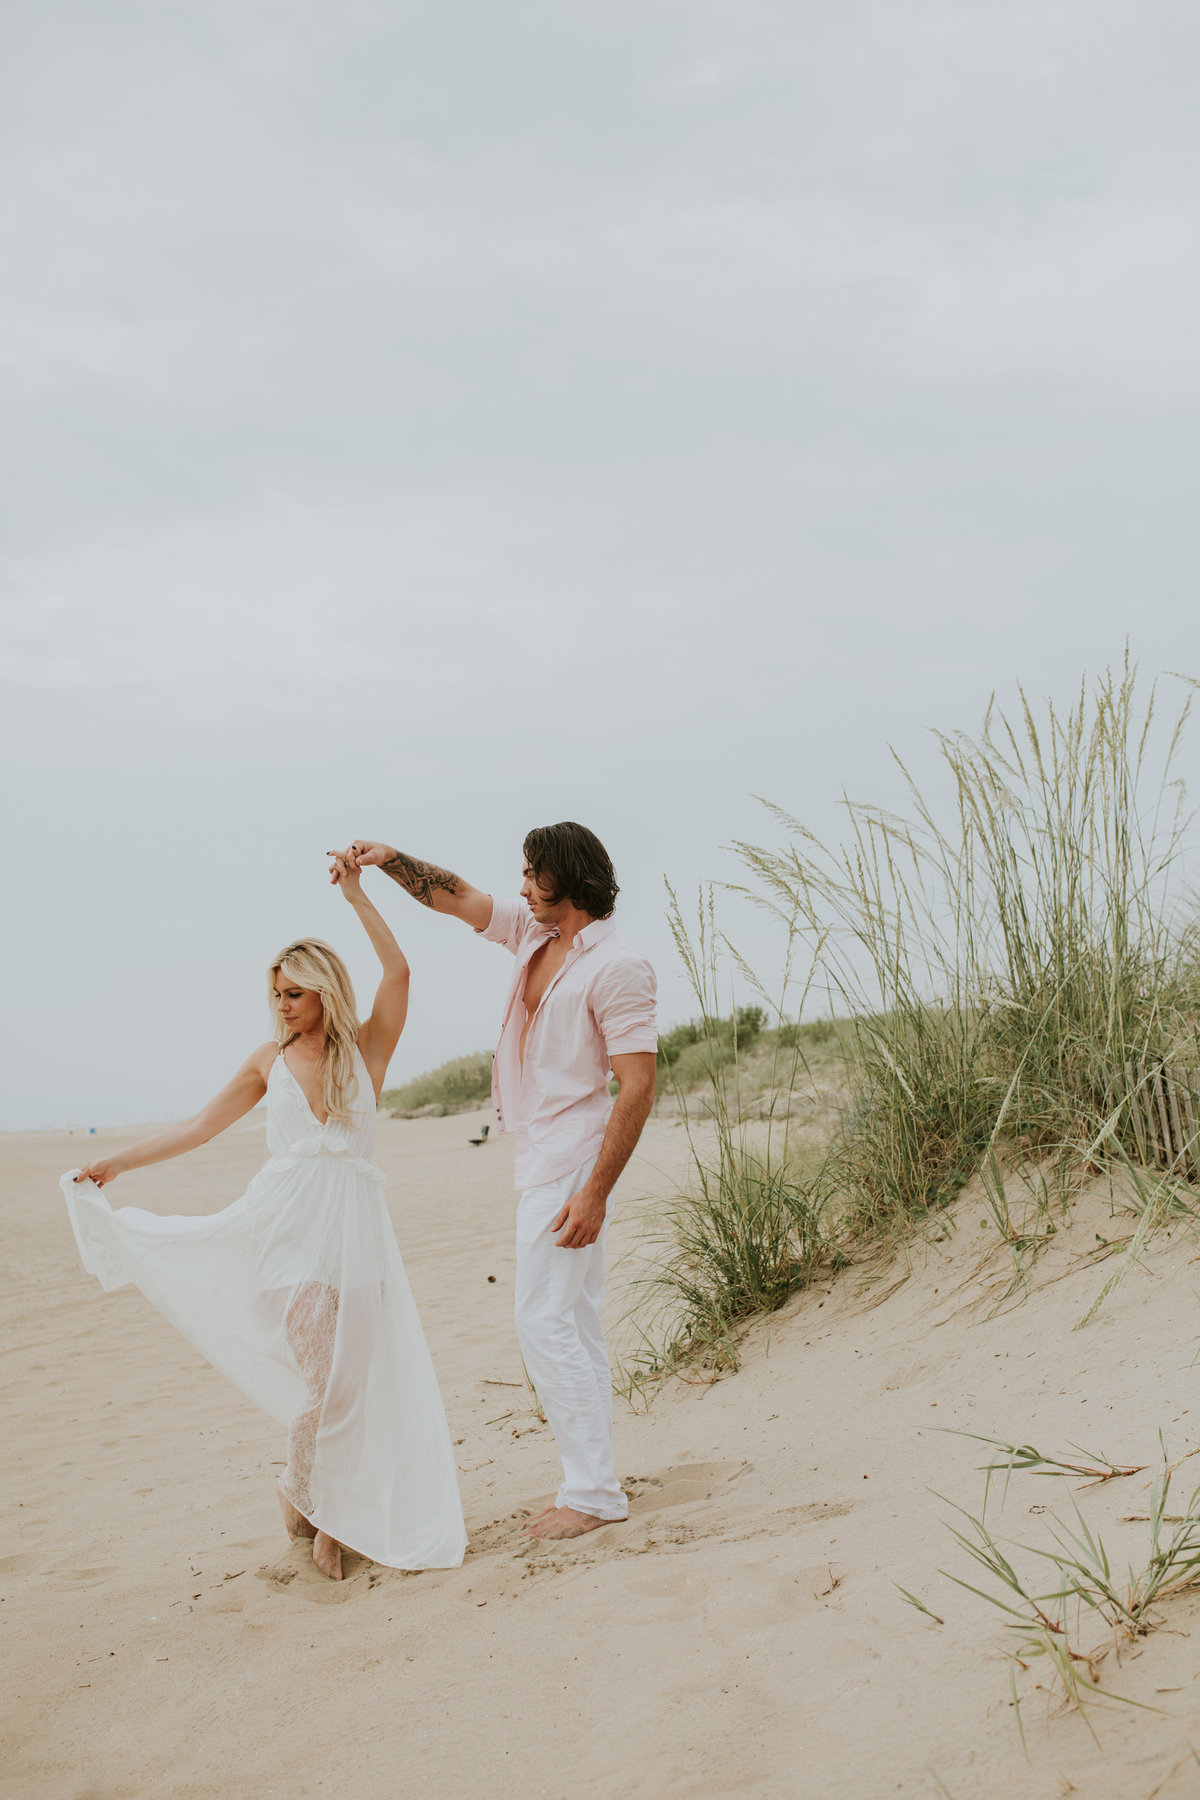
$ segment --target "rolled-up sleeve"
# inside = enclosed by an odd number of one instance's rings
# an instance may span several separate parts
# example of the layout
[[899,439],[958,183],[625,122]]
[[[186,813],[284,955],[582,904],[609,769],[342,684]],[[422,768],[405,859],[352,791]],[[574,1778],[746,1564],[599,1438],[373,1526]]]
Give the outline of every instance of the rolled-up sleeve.
[[593,1016],[603,1039],[609,1057],[640,1052],[657,1053],[656,980],[652,966],[644,958],[632,956],[605,968],[595,984],[591,1000]]
[[509,900],[492,896],[492,913],[488,925],[476,933],[489,941],[502,945],[515,955],[533,919],[527,904],[523,899]]

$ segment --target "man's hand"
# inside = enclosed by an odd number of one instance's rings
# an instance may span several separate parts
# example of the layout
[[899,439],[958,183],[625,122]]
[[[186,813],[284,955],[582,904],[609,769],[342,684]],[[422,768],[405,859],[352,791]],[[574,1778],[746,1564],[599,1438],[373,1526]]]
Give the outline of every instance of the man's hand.
[[[331,856],[337,858],[350,869],[357,870],[367,866],[381,866],[398,854],[392,847],[384,843],[361,839],[357,839],[342,852],[329,852]],[[331,879],[337,880],[331,870]]]
[[567,1248],[586,1247],[597,1241],[605,1221],[608,1197],[587,1184],[566,1202],[552,1224],[551,1230],[556,1232],[565,1226],[562,1235],[556,1239],[556,1246]]
[[581,1248],[596,1242],[605,1222],[608,1196],[629,1159],[651,1109],[654,1096],[656,1057],[653,1051],[621,1053],[612,1058],[612,1066],[621,1088],[609,1120],[597,1162],[586,1184],[568,1200],[552,1224],[553,1232],[566,1227],[556,1241],[558,1247]]

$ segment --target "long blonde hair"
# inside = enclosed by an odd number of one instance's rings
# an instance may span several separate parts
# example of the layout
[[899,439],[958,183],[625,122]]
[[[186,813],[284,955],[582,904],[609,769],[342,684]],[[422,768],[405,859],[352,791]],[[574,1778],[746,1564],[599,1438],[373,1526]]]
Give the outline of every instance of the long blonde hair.
[[336,952],[320,939],[303,939],[286,946],[271,963],[268,972],[268,989],[274,1036],[282,1050],[300,1034],[290,1031],[280,1014],[279,997],[275,987],[275,974],[282,974],[286,983],[318,994],[322,1001],[325,1044],[319,1063],[322,1078],[325,1109],[330,1121],[347,1125],[352,1123],[348,1103],[357,1093],[355,1058],[359,1027],[354,990],[346,966]]

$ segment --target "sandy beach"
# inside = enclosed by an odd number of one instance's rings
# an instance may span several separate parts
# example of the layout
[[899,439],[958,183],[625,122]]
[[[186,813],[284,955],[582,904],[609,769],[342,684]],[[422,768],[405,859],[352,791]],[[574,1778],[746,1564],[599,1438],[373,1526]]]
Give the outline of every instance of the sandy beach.
[[[980,1264],[979,1209],[964,1195],[956,1232],[889,1265],[852,1269],[800,1296],[750,1334],[742,1371],[714,1383],[673,1381],[637,1412],[617,1400],[618,1466],[632,1494],[632,1518],[576,1543],[531,1544],[521,1525],[558,1482],[551,1438],[532,1414],[511,1325],[513,1201],[509,1142],[470,1147],[471,1115],[380,1124],[378,1156],[455,1437],[472,1548],[460,1571],[405,1575],[348,1558],[348,1579],[332,1585],[282,1535],[271,1487],[284,1457],[281,1433],[194,1354],[132,1289],[107,1296],[81,1271],[56,1179],[87,1156],[86,1139],[48,1132],[0,1139],[6,1260],[3,1321],[7,1405],[3,1550],[4,1738],[0,1795],[66,1800],[296,1796],[700,1800],[732,1795],[811,1800],[889,1795],[1174,1800],[1200,1792],[1200,1594],[1170,1602],[1161,1629],[1103,1664],[1104,1687],[1141,1705],[1092,1707],[1088,1724],[1058,1708],[1035,1666],[1022,1679],[1028,1758],[1010,1705],[1002,1616],[939,1571],[978,1578],[945,1529],[952,1503],[979,1510],[984,1449],[943,1426],[1058,1450],[1079,1443],[1122,1462],[1156,1464],[1161,1428],[1173,1458],[1197,1446],[1194,1248],[1182,1234],[1162,1238],[1086,1329],[1074,1329],[1111,1270],[1096,1236],[1114,1236],[1106,1192],[1097,1187],[1039,1263],[1028,1299],[989,1317],[1006,1271]],[[257,1121],[185,1160],[122,1178],[111,1198],[167,1211],[210,1211],[234,1199],[264,1157]],[[612,1239],[617,1256],[686,1160],[683,1130],[654,1119],[623,1182]],[[1121,1569],[1145,1547],[1149,1470],[1076,1494]],[[1049,1509],[1070,1512],[1069,1484],[1019,1475],[990,1521],[1004,1539],[1044,1543]],[[896,1583],[918,1596],[943,1626],[904,1603]]]

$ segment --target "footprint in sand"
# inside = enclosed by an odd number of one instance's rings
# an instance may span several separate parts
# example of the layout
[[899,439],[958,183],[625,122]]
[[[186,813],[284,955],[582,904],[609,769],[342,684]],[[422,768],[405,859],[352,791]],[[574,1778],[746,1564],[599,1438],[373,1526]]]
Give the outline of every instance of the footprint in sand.
[[47,1579],[56,1586],[70,1588],[90,1588],[101,1584],[117,1573],[117,1565],[78,1568],[60,1565],[47,1572]]
[[624,1485],[630,1498],[630,1517],[656,1512],[667,1507],[680,1506],[717,1497],[752,1466],[747,1463],[685,1463],[671,1467],[655,1475],[626,1477]]
[[718,1637],[726,1640],[745,1630],[758,1631],[776,1625],[786,1625],[798,1615],[811,1614],[830,1602],[842,1582],[825,1563],[781,1571],[775,1566],[742,1568],[728,1574],[707,1596],[706,1622]]
[[780,1570],[776,1564],[757,1566],[740,1563],[734,1567],[670,1569],[626,1579],[622,1586],[621,1616],[623,1625],[660,1627],[664,1621],[697,1613],[717,1641],[748,1629],[754,1631],[788,1624],[799,1615],[810,1614],[829,1602],[842,1583],[827,1563]]
[[[626,1595],[640,1599],[667,1603],[667,1609],[680,1612],[703,1602],[706,1597],[709,1584],[707,1575],[695,1571],[686,1573],[665,1573],[630,1580],[626,1582],[623,1590]],[[622,1611],[622,1622],[652,1622],[665,1616],[661,1607],[635,1609],[629,1613]]]

